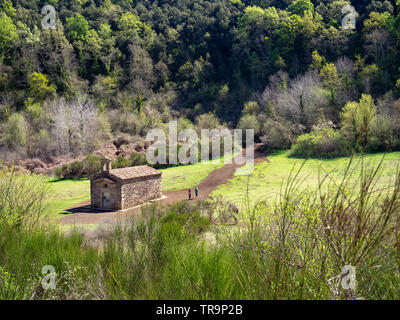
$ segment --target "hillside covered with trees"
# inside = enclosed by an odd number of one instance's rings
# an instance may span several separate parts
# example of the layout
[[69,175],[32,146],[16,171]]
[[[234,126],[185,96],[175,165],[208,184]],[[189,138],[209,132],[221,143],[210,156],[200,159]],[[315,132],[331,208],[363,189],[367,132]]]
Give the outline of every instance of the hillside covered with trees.
[[[214,128],[222,124],[234,127],[255,129],[257,139],[269,149],[292,149],[292,154],[299,156],[331,156],[348,154],[354,149],[371,151],[400,150],[400,31],[399,0],[328,1],[294,0],[171,0],[167,1],[137,0],[0,0],[0,148],[3,159],[34,157],[46,158],[50,155],[88,154],[113,137],[125,134],[140,138],[151,128],[161,127],[170,120],[179,118],[179,128]],[[44,30],[40,24],[44,16],[41,11],[46,4],[54,5],[57,13],[57,29]],[[356,30],[342,29],[342,7],[352,4],[357,12]]]

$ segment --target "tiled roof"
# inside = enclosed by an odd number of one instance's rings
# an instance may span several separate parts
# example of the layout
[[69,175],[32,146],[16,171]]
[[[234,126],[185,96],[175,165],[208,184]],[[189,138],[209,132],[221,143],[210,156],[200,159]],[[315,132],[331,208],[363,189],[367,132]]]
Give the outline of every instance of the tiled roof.
[[153,176],[159,175],[163,174],[161,172],[155,169],[145,165],[144,166],[128,167],[129,168],[114,169],[110,171],[110,176],[116,178],[120,180],[128,180],[137,178]]

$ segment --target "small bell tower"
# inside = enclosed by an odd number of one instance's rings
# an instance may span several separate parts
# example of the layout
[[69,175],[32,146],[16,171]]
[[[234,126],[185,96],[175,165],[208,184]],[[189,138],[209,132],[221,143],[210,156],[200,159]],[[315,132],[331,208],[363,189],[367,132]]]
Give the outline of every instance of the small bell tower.
[[104,175],[108,175],[110,172],[111,168],[111,164],[112,160],[106,157],[104,157],[101,161],[101,173]]

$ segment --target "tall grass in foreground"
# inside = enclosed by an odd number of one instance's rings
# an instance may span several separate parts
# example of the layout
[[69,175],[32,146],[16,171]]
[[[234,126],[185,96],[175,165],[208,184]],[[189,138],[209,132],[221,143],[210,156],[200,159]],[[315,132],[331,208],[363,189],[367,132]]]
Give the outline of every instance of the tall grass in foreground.
[[[249,228],[239,236],[231,237],[232,248],[236,253],[243,280],[243,290],[254,298],[264,298],[267,291],[271,299],[339,299],[344,298],[399,299],[399,251],[398,234],[400,211],[400,176],[397,170],[392,185],[385,187],[379,186],[379,174],[382,162],[375,167],[368,167],[362,162],[355,164],[350,160],[342,179],[336,182],[328,173],[321,173],[317,190],[304,191],[301,187],[302,181],[298,178],[302,168],[292,171],[281,192],[281,196],[275,205],[269,207],[267,203],[261,202],[251,210]],[[341,286],[342,268],[346,265],[351,265],[357,268],[358,286],[356,290],[343,290]]]
[[[98,232],[95,243],[77,232],[66,235],[53,228],[29,224],[30,228],[8,223],[0,223],[0,299],[384,299],[400,299],[400,284],[399,235],[400,175],[396,174],[391,184],[385,187],[378,182],[382,164],[372,167],[350,161],[344,176],[337,182],[328,173],[321,172],[317,190],[301,190],[300,168],[293,169],[275,204],[261,202],[237,216],[232,206],[218,199],[212,202],[180,203],[166,207],[155,205],[144,207],[142,217],[119,223],[111,230]],[[52,264],[57,270],[57,289],[46,291],[41,288],[41,267]],[[355,290],[344,290],[340,285],[342,268],[346,265],[356,266],[357,286]],[[7,210],[2,208],[0,213],[6,216]]]
[[51,203],[46,201],[48,194],[48,189],[37,176],[31,175],[28,180],[23,176],[19,175],[14,169],[7,169],[3,170],[0,170],[0,224],[5,224],[9,226],[21,227],[27,229],[36,227],[40,224],[46,224],[48,215],[51,208]]
[[[97,260],[97,249],[90,248],[82,249],[84,239],[82,234],[74,233],[67,237],[61,233],[49,219],[49,215],[54,207],[48,197],[49,193],[48,188],[39,177],[33,175],[28,177],[18,174],[13,170],[0,171],[0,299],[58,299],[87,297],[86,288],[82,283]],[[58,281],[56,290],[44,291],[41,284],[44,276],[41,272],[45,265],[51,265],[56,268]]]

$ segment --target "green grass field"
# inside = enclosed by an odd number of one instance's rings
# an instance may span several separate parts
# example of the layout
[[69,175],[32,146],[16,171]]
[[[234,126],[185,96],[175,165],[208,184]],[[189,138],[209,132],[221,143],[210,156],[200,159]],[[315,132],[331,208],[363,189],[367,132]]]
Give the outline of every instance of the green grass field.
[[[247,191],[248,191],[251,204],[261,200],[275,201],[280,193],[282,186],[287,180],[293,167],[298,169],[305,160],[289,158],[286,152],[280,152],[272,155],[268,156],[268,162],[256,164],[254,172],[251,176],[239,176],[237,175],[226,184],[217,188],[212,194],[212,196],[221,196],[225,199],[233,202],[242,208],[245,203]],[[322,160],[310,159],[305,162],[299,176],[304,179],[301,188],[314,188],[318,186],[319,176],[323,176],[328,172],[333,179],[340,180],[349,161],[349,158],[335,158],[337,159]],[[393,152],[385,155],[383,165],[383,169],[379,178],[381,184],[386,185],[393,179],[400,159],[400,152]],[[369,154],[365,156],[364,164],[369,165],[378,164],[385,154]],[[361,157],[357,156],[353,161],[353,168],[359,168],[361,165]]]
[[86,201],[90,200],[90,183],[89,179],[72,179],[60,180],[52,178],[48,177],[44,178],[50,189],[51,196],[49,200],[54,201],[54,210],[56,214],[62,213],[66,209],[76,204]]
[[[287,152],[280,152],[269,156],[267,162],[256,164],[254,173],[250,176],[241,176],[237,175],[225,185],[219,186],[212,196],[221,196],[225,199],[233,202],[240,206],[244,205],[248,186],[251,203],[261,200],[274,201],[279,194],[282,185],[287,180],[293,167],[298,167],[305,161],[300,159],[288,158]],[[174,167],[162,170],[163,174],[163,191],[179,190],[195,187],[213,171],[223,166],[223,161],[216,163],[210,162],[184,166]],[[51,199],[55,201],[55,211],[57,215],[67,208],[90,199],[90,183],[88,179],[58,180],[46,177],[46,181],[51,189]],[[306,161],[300,175],[305,181],[301,187],[316,187],[318,183],[318,176],[328,172],[336,179],[340,179],[350,158],[338,158],[330,160],[318,160],[312,159]],[[400,152],[393,152],[385,155],[384,166],[380,179],[381,183],[386,185],[394,176],[400,156]],[[365,157],[365,164],[377,164],[384,154],[370,154]],[[354,159],[354,166],[360,165],[360,156]]]

